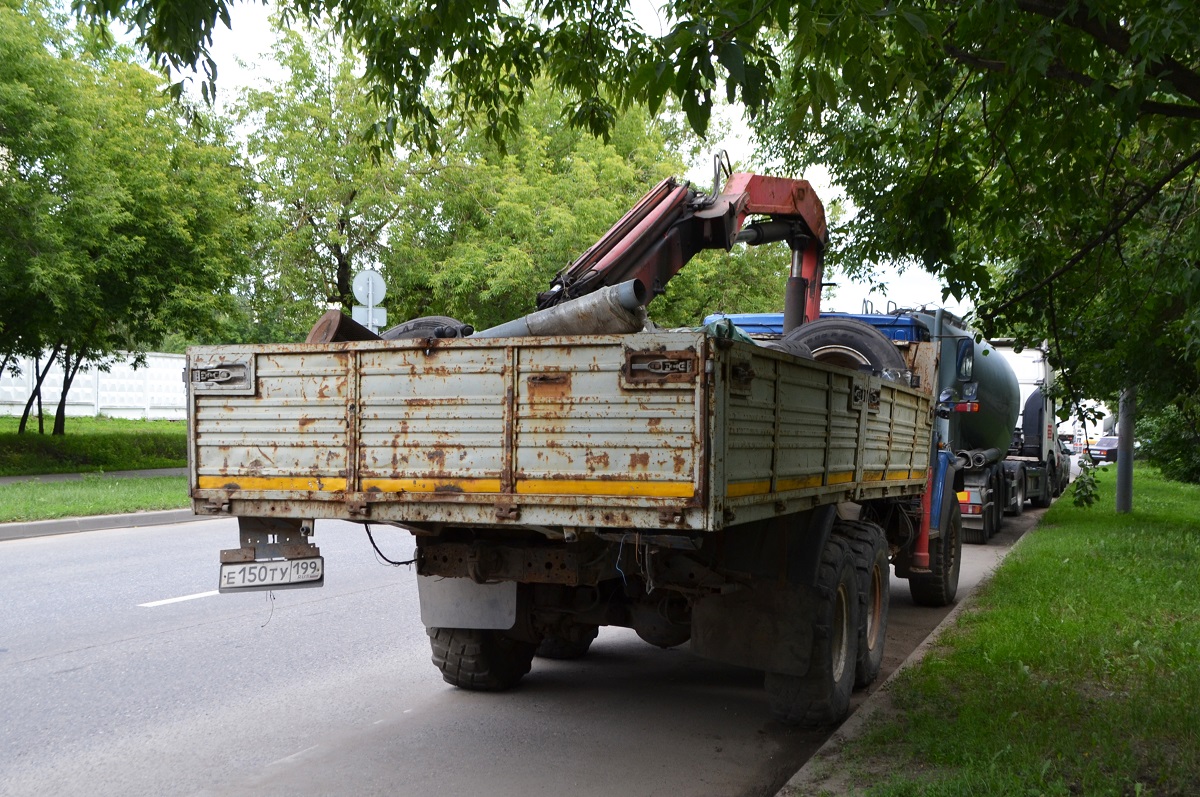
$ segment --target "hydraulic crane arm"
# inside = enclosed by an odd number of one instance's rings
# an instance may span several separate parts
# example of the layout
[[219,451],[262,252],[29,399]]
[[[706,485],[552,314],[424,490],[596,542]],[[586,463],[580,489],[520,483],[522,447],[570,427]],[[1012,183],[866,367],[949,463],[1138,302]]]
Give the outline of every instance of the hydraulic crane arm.
[[[635,279],[641,282],[651,298],[665,291],[666,283],[702,249],[730,249],[739,242],[756,245],[785,240],[793,252],[785,304],[785,329],[817,318],[827,232],[823,206],[807,181],[743,173],[731,174],[721,194],[714,197],[697,192],[688,185],[668,178],[651,190],[587,252],[555,277],[549,290],[538,296],[538,308],[546,308],[608,286]],[[745,225],[750,216],[763,216],[767,220]]]

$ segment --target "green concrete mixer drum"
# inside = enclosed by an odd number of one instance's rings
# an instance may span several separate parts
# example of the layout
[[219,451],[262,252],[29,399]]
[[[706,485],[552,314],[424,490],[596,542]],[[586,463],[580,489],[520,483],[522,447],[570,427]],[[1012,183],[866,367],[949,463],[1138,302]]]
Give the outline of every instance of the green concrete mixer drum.
[[[956,413],[957,434],[952,434],[951,444],[958,450],[985,449],[997,448],[1003,453],[1009,449],[1020,409],[1020,388],[1015,374],[1008,362],[987,341],[977,340],[973,331],[954,324],[943,317],[941,363],[955,366],[960,363],[959,342],[969,340],[973,342],[971,373],[968,381],[960,381],[957,367],[941,367],[939,377],[938,392],[951,387],[960,398],[967,384],[974,383],[978,386],[976,394],[980,407],[977,413]],[[923,314],[916,315],[933,333],[936,329],[934,317]]]

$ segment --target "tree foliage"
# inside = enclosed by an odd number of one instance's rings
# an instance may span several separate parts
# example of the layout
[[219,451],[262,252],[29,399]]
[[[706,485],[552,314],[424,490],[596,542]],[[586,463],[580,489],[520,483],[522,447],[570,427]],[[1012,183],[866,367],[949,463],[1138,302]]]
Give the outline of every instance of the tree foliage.
[[172,329],[207,327],[221,303],[233,273],[243,267],[243,202],[233,152],[222,144],[220,132],[187,125],[182,109],[160,93],[161,78],[131,61],[128,53],[102,47],[75,34],[38,6],[6,3],[0,6],[0,205],[0,259],[2,318],[0,353],[36,356],[47,350],[62,363],[65,379],[54,431],[63,431],[66,393],[74,376],[89,362],[99,367],[116,351],[143,351]]
[[377,267],[401,208],[412,165],[388,149],[375,149],[361,134],[376,120],[376,112],[356,75],[360,63],[347,44],[328,32],[279,30],[271,54],[285,76],[242,93],[233,107],[237,126],[245,132],[246,160],[255,190],[255,268],[240,292],[259,340],[299,340],[327,305],[341,306],[347,313],[354,302],[351,287],[353,275],[364,268]]
[[[673,0],[663,7],[668,27],[661,34],[645,32],[624,1],[600,6],[575,0],[537,0],[517,6],[476,0],[431,3],[387,0],[284,0],[284,13],[299,18],[327,17],[338,31],[361,47],[374,96],[387,118],[376,130],[386,138],[394,131],[435,150],[443,101],[456,114],[475,115],[495,142],[519,124],[519,110],[539,78],[566,96],[563,118],[594,133],[611,134],[621,109],[643,101],[653,110],[674,96],[695,130],[704,131],[718,86],[758,117],[759,132],[786,169],[824,161],[858,210],[841,229],[832,264],[852,273],[882,262],[908,263],[940,274],[954,294],[974,297],[985,331],[1013,333],[1030,342],[1050,339],[1056,363],[1069,367],[1072,396],[1106,397],[1122,387],[1137,386],[1145,406],[1161,406],[1196,394],[1200,376],[1200,287],[1195,179],[1200,161],[1200,32],[1183,0],[1004,0],[969,4],[924,0],[899,4],[876,0]],[[105,21],[124,13],[152,53],[177,67],[202,61],[213,25],[230,17],[225,0],[76,0],[80,12]]]
[[1141,444],[1140,455],[1159,468],[1167,479],[1200,484],[1200,405],[1194,399],[1184,401],[1142,414],[1137,423],[1137,436]]
[[792,30],[785,88],[758,125],[773,154],[794,167],[823,161],[859,210],[842,229],[833,257],[853,272],[883,262],[909,263],[941,275],[953,294],[975,298],[978,324],[989,334],[1011,334],[1031,343],[1050,340],[1052,360],[1066,371],[1071,397],[1111,398],[1125,386],[1136,386],[1146,406],[1160,406],[1194,392],[1200,382],[1200,271],[1200,228],[1195,181],[1200,160],[1200,37],[1177,3],[1009,1],[968,5],[930,2],[834,12],[823,4],[804,4],[803,22]]
[[574,128],[563,117],[563,100],[548,84],[535,84],[521,110],[522,125],[497,144],[492,126],[468,115],[435,155],[362,138],[376,111],[357,76],[363,66],[353,49],[325,31],[283,31],[273,53],[286,77],[245,92],[235,105],[236,123],[246,132],[246,161],[253,176],[257,268],[237,291],[249,318],[232,339],[298,341],[329,303],[349,310],[352,274],[368,266],[381,269],[389,291],[384,304],[392,323],[430,314],[452,315],[481,329],[532,312],[536,293],[546,288],[553,274],[576,258],[656,181],[683,170],[684,133],[675,123],[654,121],[643,109],[632,109],[616,118],[607,144]]
[[521,131],[507,135],[503,147],[495,144],[486,125],[468,126],[438,157],[427,160],[407,189],[385,272],[395,289],[388,308],[396,320],[427,314],[446,314],[483,329],[535,311],[535,294],[546,289],[555,273],[576,259],[655,183],[683,170],[678,129],[654,120],[644,110],[633,108],[616,119],[607,144],[574,129],[562,119],[563,100],[547,86],[536,86],[523,110]]

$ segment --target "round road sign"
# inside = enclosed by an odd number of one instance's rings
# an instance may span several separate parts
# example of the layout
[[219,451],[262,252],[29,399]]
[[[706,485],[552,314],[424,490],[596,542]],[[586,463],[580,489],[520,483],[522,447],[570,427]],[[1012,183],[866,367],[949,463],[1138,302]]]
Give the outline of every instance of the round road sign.
[[357,300],[365,305],[372,306],[382,301],[386,294],[386,290],[383,278],[378,272],[372,269],[362,271],[355,275],[352,284],[353,293]]

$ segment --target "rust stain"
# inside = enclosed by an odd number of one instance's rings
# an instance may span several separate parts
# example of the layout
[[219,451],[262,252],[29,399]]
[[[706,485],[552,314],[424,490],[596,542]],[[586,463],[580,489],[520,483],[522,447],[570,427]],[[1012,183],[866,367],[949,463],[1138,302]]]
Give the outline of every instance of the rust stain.
[[585,456],[586,466],[589,472],[594,472],[597,468],[605,470],[609,469],[610,461],[609,455],[606,451],[599,454],[593,454],[589,452]]
[[434,489],[434,493],[463,493],[464,491],[461,486],[453,484],[439,484]]
[[673,469],[675,474],[679,474],[683,473],[686,466],[686,458],[680,454],[675,454],[673,458]]
[[316,419],[308,416],[305,416],[300,418],[298,422],[301,429],[303,429],[315,423]]
[[372,486],[368,488],[367,493],[380,493],[383,491],[377,486],[372,485]]
[[445,470],[445,465],[446,453],[444,449],[435,448],[426,452],[426,457],[432,465],[436,466],[440,470]]
[[632,453],[630,456],[630,469],[635,470],[638,468],[648,468],[649,464],[649,452],[642,452],[640,453]]
[[654,429],[661,425],[662,419],[655,417],[647,420],[647,425],[650,429]]
[[240,485],[235,482],[230,482],[223,485],[222,489],[229,490],[240,490]]
[[552,374],[541,374],[530,376],[527,381],[529,396],[542,399],[565,400],[572,397],[572,375],[568,373],[556,373]]
[[319,399],[329,399],[329,386],[327,383],[323,383],[317,393]]

